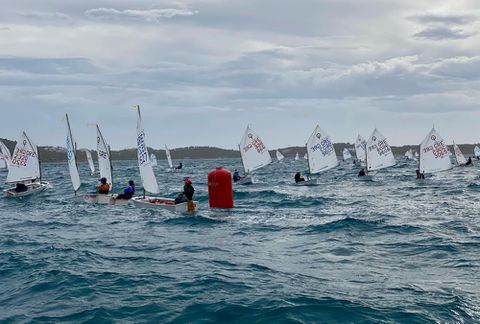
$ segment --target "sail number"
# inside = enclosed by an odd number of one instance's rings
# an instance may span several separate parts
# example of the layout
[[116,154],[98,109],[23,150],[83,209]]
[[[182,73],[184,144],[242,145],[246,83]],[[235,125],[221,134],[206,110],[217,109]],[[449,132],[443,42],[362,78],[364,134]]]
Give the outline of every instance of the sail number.
[[146,150],[144,134],[142,131],[137,137],[137,152],[139,165],[143,165],[143,164],[147,163],[148,159],[147,148]]
[[16,148],[16,149],[11,161],[11,164],[21,166],[26,166],[28,161],[28,158],[32,156],[32,157],[36,155],[33,151],[29,151],[22,148]]

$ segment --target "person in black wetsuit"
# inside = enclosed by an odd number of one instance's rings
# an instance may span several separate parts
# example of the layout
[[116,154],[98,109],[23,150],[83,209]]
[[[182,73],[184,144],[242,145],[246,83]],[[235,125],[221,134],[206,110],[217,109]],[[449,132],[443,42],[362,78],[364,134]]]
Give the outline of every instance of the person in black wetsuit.
[[473,165],[473,162],[471,157],[469,157],[467,163],[465,164],[466,166]]
[[184,182],[185,182],[183,193],[186,197],[189,200],[193,200],[193,196],[195,191],[194,187],[192,186],[192,182],[190,178],[185,178]]
[[182,162],[179,162],[179,164],[176,168],[175,166],[175,169],[178,170],[183,168],[183,166]]
[[366,176],[366,174],[364,168],[363,168],[359,171],[358,176],[359,177]]
[[14,191],[18,193],[23,192],[24,192],[28,191],[28,187],[23,183],[16,183],[16,187],[15,187]]
[[235,169],[232,177],[234,183],[235,182],[236,182],[240,180],[241,178],[241,177],[237,169]]
[[301,182],[306,180],[302,177],[300,172],[297,172],[295,175],[294,180],[295,178],[295,183],[298,183]]
[[424,173],[421,173],[419,169],[417,169],[416,172],[416,179],[425,179],[425,177]]

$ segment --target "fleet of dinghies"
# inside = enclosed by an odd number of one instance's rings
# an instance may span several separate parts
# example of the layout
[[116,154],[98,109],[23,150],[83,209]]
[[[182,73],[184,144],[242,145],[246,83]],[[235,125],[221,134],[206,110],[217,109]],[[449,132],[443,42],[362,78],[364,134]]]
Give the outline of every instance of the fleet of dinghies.
[[[0,141],[0,168],[8,169],[6,183],[16,185],[3,191],[6,196],[21,197],[44,191],[50,184],[42,179],[41,167],[38,148],[23,131],[17,142],[12,155],[4,143]],[[193,212],[198,210],[198,202],[194,201],[175,203],[175,199],[160,196],[160,189],[152,167],[158,164],[155,154],[149,155],[139,106],[137,106],[137,159],[144,194],[130,199],[135,206],[168,210],[174,212]],[[308,178],[295,184],[301,186],[318,185],[318,175],[338,166],[339,162],[333,143],[326,132],[317,125],[306,142],[306,152],[304,157],[308,163]],[[452,155],[440,134],[433,127],[418,147],[420,154],[410,148],[403,154],[407,160],[418,160],[417,179],[419,174],[424,175],[448,170],[454,167],[449,156]],[[386,137],[375,128],[367,141],[359,133],[355,141],[354,149],[356,158],[365,168],[366,178],[371,178],[373,172],[395,166],[396,160]],[[253,183],[253,173],[271,163],[272,159],[266,146],[258,134],[248,125],[240,142],[239,147],[245,177],[235,183],[240,185]],[[81,196],[86,200],[101,204],[112,204],[121,205],[128,204],[129,199],[122,199],[111,193],[113,188],[113,171],[110,147],[107,143],[98,125],[96,124],[98,168],[101,177],[106,179],[110,189],[109,193],[97,193]],[[66,149],[68,168],[75,197],[82,185],[77,163],[77,146],[73,136],[69,118],[66,113]],[[457,144],[453,142],[453,155],[458,166],[467,165],[467,161]],[[92,156],[89,150],[85,151],[91,174],[96,172]],[[169,149],[165,144],[165,152],[169,168],[174,169]],[[343,148],[342,155],[344,162],[353,158],[348,148]],[[282,161],[285,157],[278,149],[275,154],[278,161]],[[475,157],[480,157],[480,148],[476,145],[473,152]],[[295,153],[294,161],[299,160],[299,152]]]

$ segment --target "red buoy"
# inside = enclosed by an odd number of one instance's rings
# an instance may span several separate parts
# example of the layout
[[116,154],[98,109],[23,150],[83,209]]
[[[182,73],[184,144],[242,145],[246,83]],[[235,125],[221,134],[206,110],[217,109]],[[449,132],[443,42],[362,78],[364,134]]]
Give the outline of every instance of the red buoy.
[[233,199],[232,178],[231,173],[227,170],[220,167],[216,167],[215,169],[208,173],[208,183],[209,203],[211,208],[233,208]]

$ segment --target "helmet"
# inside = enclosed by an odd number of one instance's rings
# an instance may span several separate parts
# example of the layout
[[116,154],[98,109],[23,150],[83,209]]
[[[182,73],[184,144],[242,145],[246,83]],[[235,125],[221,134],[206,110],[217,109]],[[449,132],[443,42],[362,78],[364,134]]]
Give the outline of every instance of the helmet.
[[100,182],[105,184],[106,182],[107,184],[107,179],[104,177],[103,176],[100,180]]
[[184,179],[184,182],[187,184],[191,184],[192,183],[191,179],[187,177],[187,178]]

